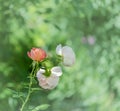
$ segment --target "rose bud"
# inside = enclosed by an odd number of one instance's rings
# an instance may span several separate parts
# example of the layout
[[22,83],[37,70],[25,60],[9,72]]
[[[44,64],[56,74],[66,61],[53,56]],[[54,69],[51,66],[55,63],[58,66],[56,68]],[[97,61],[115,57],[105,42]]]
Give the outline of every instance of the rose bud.
[[35,61],[41,61],[45,59],[47,55],[46,54],[46,53],[43,49],[39,48],[32,48],[30,52],[27,52],[28,57]]

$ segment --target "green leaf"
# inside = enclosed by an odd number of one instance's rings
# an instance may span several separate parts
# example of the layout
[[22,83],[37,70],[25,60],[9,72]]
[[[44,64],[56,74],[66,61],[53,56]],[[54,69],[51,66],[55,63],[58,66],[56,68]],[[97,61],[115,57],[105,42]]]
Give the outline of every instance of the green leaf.
[[60,32],[61,30],[61,29],[58,25],[54,24],[53,24],[55,28],[59,30]]
[[41,110],[45,110],[51,105],[45,104],[38,106],[34,109],[31,111],[37,111]]

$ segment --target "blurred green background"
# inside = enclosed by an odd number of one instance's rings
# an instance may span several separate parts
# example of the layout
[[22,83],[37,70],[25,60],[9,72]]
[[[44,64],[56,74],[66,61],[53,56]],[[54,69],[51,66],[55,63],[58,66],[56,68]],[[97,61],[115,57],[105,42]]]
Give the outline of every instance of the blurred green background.
[[56,46],[60,43],[64,45],[68,45],[72,47],[76,54],[76,62],[74,66],[70,68],[63,68],[63,75],[60,80],[59,85],[54,90],[48,91],[43,90],[34,92],[31,96],[29,102],[26,107],[26,111],[30,111],[30,109],[39,105],[43,104],[47,104],[51,105],[44,111],[120,111],[120,1],[118,0],[6,0],[0,0],[0,111],[19,111],[21,104],[20,98],[24,97],[28,91],[24,87],[27,82],[29,81],[28,77],[30,70],[30,65],[32,61],[27,57],[27,51],[34,47],[41,47],[50,53],[55,53]]

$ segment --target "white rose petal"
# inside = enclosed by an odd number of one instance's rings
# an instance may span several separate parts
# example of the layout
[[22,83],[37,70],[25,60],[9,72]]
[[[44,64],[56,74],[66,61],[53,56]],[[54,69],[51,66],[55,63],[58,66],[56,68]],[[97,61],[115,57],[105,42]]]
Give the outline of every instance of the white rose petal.
[[51,75],[48,77],[47,77],[44,75],[42,74],[46,72],[45,71],[43,68],[41,71],[41,69],[37,72],[37,76],[39,83],[40,86],[45,89],[52,89],[56,87],[59,81],[59,76],[63,75],[62,74],[62,71],[60,67],[59,66],[53,67],[51,70]]
[[55,68],[54,66],[51,70],[52,75],[59,76],[63,75],[62,74],[62,72],[61,67],[57,66]]
[[56,52],[58,55],[62,56],[62,45],[60,43],[56,48]]
[[63,60],[63,64],[67,66],[72,66],[75,62],[75,54],[71,47],[67,46],[64,46],[62,49]]
[[59,80],[59,77],[52,75],[47,79],[47,83],[49,84],[50,88],[51,89],[55,88],[58,84]]
[[56,77],[52,75],[53,76],[47,77],[46,76],[42,74],[40,78],[38,78],[39,84],[42,88],[47,89],[52,89],[56,87],[59,81],[59,77]]
[[45,73],[45,70],[44,69],[40,69],[37,73],[37,78],[40,78],[41,76],[41,74]]
[[68,46],[66,46],[62,47],[61,44],[56,47],[56,52],[57,54],[62,56],[63,58],[63,64],[66,66],[72,66],[75,62],[75,54],[72,48]]

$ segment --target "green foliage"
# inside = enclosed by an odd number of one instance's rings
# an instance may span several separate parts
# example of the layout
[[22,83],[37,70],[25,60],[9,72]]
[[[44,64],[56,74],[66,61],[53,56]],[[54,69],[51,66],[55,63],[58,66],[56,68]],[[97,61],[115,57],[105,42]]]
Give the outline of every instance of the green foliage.
[[[58,111],[119,111],[120,107],[120,87],[119,89],[120,83],[119,81],[120,77],[120,36],[119,38],[120,32],[120,0],[29,0],[31,1],[21,0],[18,1],[14,0],[0,0],[0,82],[0,102],[1,100],[0,109],[2,111],[6,111],[7,108],[10,111],[18,111],[22,103],[21,96],[23,99],[26,95],[26,90],[25,85],[27,88],[28,79],[28,75],[31,70],[30,66],[31,60],[27,56],[27,51],[31,49],[31,47],[42,47],[47,51],[55,53],[55,48],[59,43],[66,44],[72,47],[76,53],[76,64],[71,68],[64,68],[64,73],[57,88],[51,91],[45,91],[38,88],[38,83],[35,83],[35,88],[32,90],[37,90],[31,96],[30,102],[27,107],[31,109],[39,110]],[[91,44],[87,41],[83,41],[84,38],[89,39],[90,36],[95,39],[95,43]],[[49,104],[51,107],[44,106],[44,104]],[[47,54],[51,57],[50,53]]]
[[44,104],[39,106],[38,106],[34,109],[31,111],[35,111],[44,110],[46,109],[50,106],[48,104]]

